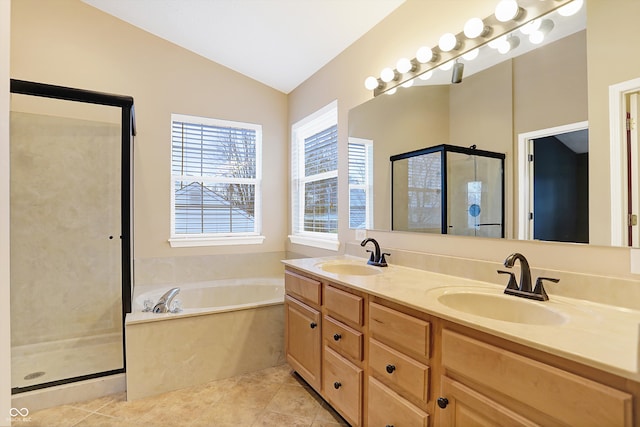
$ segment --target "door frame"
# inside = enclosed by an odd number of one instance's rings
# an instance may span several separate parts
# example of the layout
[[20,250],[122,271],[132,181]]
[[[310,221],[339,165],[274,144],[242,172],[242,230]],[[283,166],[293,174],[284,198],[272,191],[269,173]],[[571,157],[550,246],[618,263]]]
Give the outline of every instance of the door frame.
[[609,113],[610,119],[609,123],[610,141],[610,177],[611,237],[610,242],[612,246],[627,246],[627,228],[626,224],[627,218],[627,184],[626,147],[626,130],[625,126],[626,114],[625,98],[627,94],[640,91],[640,77],[609,86]]
[[532,140],[580,130],[588,129],[588,121],[582,121],[564,125],[522,133],[518,135],[518,165],[517,169],[518,181],[518,224],[517,236],[518,240],[533,240],[533,220],[530,219],[529,213],[532,212],[533,202],[533,173],[529,159],[530,155],[533,155],[533,147]]

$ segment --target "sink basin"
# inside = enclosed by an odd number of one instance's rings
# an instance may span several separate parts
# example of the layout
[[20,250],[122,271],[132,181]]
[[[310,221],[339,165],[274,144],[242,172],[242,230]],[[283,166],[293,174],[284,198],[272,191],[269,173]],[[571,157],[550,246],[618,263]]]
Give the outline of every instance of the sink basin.
[[319,264],[319,268],[326,272],[337,274],[347,275],[364,276],[380,274],[381,272],[378,268],[365,264],[360,264],[345,262],[327,262],[325,263]]
[[536,325],[559,325],[564,323],[568,320],[565,315],[543,304],[508,295],[466,291],[443,292],[437,299],[440,303],[452,309],[474,315],[497,320],[518,323]]

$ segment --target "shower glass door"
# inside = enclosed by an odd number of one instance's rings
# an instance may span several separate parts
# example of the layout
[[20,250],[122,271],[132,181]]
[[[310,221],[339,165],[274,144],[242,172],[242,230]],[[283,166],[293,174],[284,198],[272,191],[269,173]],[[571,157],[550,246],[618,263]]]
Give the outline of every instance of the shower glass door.
[[11,177],[10,185],[12,389],[15,393],[122,371],[124,367],[123,344],[123,292],[121,175],[122,171],[122,111],[119,107],[12,93],[10,125]]
[[471,154],[451,152],[447,154],[447,192],[448,234],[498,238],[503,237],[503,174],[502,159],[487,157]]

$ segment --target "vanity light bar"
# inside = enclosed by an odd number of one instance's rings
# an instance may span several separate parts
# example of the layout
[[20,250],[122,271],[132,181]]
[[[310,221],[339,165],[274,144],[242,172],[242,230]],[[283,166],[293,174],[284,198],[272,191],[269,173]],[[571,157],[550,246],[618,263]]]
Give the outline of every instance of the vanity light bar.
[[[518,12],[513,19],[503,22],[493,14],[482,20],[483,28],[479,35],[473,38],[466,37],[464,30],[454,35],[457,43],[449,50],[444,50],[438,45],[431,48],[432,56],[428,60],[424,53],[429,48],[421,48],[414,59],[408,61],[412,66],[407,72],[400,64],[406,65],[406,60],[399,61],[400,68],[406,72],[401,72],[397,69],[385,68],[383,77],[378,78],[371,76],[365,80],[365,86],[367,90],[373,90],[374,97],[392,91],[403,85],[407,85],[409,81],[433,70],[448,62],[453,61],[472,51],[517,29],[524,26],[531,21],[544,16],[574,1],[579,3],[583,0],[518,0]],[[444,45],[445,49],[451,46]]]

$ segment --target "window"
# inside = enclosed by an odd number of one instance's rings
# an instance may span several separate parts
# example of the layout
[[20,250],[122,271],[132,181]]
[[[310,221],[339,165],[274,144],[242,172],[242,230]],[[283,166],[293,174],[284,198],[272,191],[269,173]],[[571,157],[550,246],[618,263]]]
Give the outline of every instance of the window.
[[348,150],[349,166],[349,228],[356,229],[368,229],[373,228],[372,201],[373,194],[372,189],[373,153],[373,141],[356,138],[349,138]]
[[231,244],[249,244],[262,243],[264,238],[259,235],[261,230],[261,126],[251,124],[172,114],[172,218],[170,242],[172,246],[193,246]]
[[337,250],[338,214],[337,210],[338,196],[338,176],[337,172],[338,156],[337,131],[337,103],[335,101],[317,112],[295,124],[292,129],[293,140],[292,145],[292,234],[290,238],[292,242],[302,244]]

